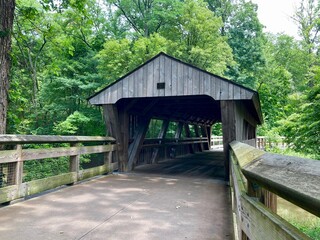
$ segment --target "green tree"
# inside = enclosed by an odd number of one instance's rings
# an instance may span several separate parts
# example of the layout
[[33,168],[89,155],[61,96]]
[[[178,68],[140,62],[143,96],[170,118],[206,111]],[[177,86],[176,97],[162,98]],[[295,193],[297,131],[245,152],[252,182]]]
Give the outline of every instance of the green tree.
[[11,49],[11,37],[13,25],[15,2],[14,0],[0,0],[0,134],[6,133],[7,120],[8,100],[9,81],[10,61],[10,56],[9,56]]
[[172,26],[180,13],[181,1],[177,0],[108,0],[108,2],[117,8],[116,15],[121,19],[125,20],[130,29],[133,29],[139,37],[149,37],[152,33],[157,33],[164,29],[168,26]]
[[300,5],[295,14],[293,18],[296,22],[299,28],[299,33],[302,38],[305,45],[310,53],[311,53],[316,50],[319,43],[320,17],[319,19],[320,9],[320,4],[318,1],[314,0],[301,0]]
[[233,10],[227,24],[226,29],[228,38],[228,42],[233,51],[234,59],[237,63],[227,71],[227,76],[237,82],[251,88],[256,88],[256,81],[258,77],[257,74],[264,65],[265,61],[262,50],[264,38],[264,35],[262,31],[263,27],[258,18],[257,13],[257,5],[246,1],[240,1],[239,3],[233,6]]
[[169,32],[165,31],[161,31],[151,34],[147,37],[141,37],[134,39],[125,38],[123,39],[112,39],[107,41],[104,45],[104,49],[100,51],[96,58],[99,60],[99,69],[101,74],[106,78],[106,82],[109,83],[129,71],[146,61],[161,51],[168,53],[194,65],[220,75],[223,75],[228,66],[233,64],[232,51],[227,42],[226,37],[221,36],[220,29],[222,25],[221,19],[217,17],[208,9],[206,4],[202,1],[189,0],[185,2],[180,10],[181,14],[170,28]]

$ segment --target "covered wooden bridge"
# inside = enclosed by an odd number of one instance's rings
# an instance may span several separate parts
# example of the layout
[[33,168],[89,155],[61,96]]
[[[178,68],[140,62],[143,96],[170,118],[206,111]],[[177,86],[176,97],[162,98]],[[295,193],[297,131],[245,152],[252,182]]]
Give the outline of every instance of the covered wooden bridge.
[[[257,125],[263,123],[258,93],[235,83],[197,68],[165,54],[161,53],[88,99],[91,104],[102,106],[107,128],[107,136],[56,136],[0,135],[0,145],[9,145],[8,150],[0,150],[0,203],[5,203],[55,189],[50,193],[0,209],[0,238],[9,240],[34,239],[149,239],[213,239],[218,240],[237,239],[267,240],[282,239],[311,239],[277,215],[276,194],[315,215],[320,217],[320,161],[266,153],[255,148]],[[25,163],[32,160],[36,164],[48,157],[50,161],[63,156],[63,162],[69,165],[69,170],[37,179],[25,180]],[[222,122],[224,152],[210,151],[210,137],[212,124]],[[96,165],[86,169],[81,165],[80,156],[101,153]],[[158,124],[158,130],[152,138],[148,135],[151,124]],[[121,174],[100,175],[120,170]],[[85,182],[80,182],[98,175],[101,177]],[[38,145],[32,149],[30,143]],[[73,186],[56,189],[64,185]],[[51,149],[45,146],[52,144]]]
[[[256,125],[262,123],[262,117],[258,93],[252,90],[220,77],[183,62],[164,53],[161,53],[89,98],[91,104],[103,106],[104,115],[109,134],[117,140],[120,151],[118,151],[119,167],[121,171],[132,170],[137,163],[138,159],[145,137],[151,119],[163,119],[163,125],[158,137],[164,140],[170,120],[178,123],[175,131],[175,140],[179,141],[183,127],[187,138],[191,138],[190,131],[191,125],[197,137],[206,138],[206,144],[201,144],[197,149],[189,142],[189,152],[208,150],[210,146],[211,125],[222,122],[224,147],[226,158],[225,164],[226,176],[229,176],[228,149],[228,144],[234,140],[247,140],[256,138]],[[157,148],[152,155],[152,162],[156,161],[158,152]]]

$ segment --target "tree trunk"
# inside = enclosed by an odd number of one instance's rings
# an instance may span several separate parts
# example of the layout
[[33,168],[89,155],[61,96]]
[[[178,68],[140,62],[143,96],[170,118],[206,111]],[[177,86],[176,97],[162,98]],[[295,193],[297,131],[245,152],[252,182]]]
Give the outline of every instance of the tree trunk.
[[4,134],[6,131],[7,113],[8,101],[9,79],[10,62],[11,40],[11,34],[13,26],[13,22],[15,5],[15,0],[0,0],[0,134]]

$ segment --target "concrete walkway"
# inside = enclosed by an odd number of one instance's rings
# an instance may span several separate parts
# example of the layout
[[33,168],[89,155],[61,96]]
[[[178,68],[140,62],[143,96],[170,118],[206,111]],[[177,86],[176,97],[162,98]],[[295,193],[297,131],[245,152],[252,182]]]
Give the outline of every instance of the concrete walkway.
[[206,239],[222,240],[232,239],[231,209],[228,188],[223,181],[223,170],[220,160],[219,154],[206,152],[195,156],[166,161],[159,164],[139,167],[133,173],[106,176],[69,187],[63,188],[53,192],[5,207],[0,208],[0,240],[6,240],[84,239],[147,240],[157,239],[161,240],[186,239],[193,239],[197,240]]

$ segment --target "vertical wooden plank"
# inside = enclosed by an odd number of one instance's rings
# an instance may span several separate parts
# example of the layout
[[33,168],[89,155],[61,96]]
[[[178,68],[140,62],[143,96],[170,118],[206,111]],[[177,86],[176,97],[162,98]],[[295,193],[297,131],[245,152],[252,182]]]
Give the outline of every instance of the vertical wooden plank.
[[153,97],[154,88],[157,88],[155,87],[154,86],[154,61],[150,62],[149,61],[148,68],[147,85],[147,96],[151,97],[152,95]]
[[115,86],[117,94],[117,98],[115,102],[119,99],[123,98],[123,80],[119,82],[118,83],[116,88]]
[[188,95],[192,95],[193,93],[193,72],[196,70],[192,69],[194,68],[188,67],[188,78],[187,93]]
[[183,95],[184,91],[184,78],[183,65],[180,63],[178,63],[178,71],[177,88],[177,95],[179,95],[179,96]]
[[160,60],[161,56],[155,59],[154,60],[153,77],[153,96],[158,96],[160,95],[159,91],[161,91],[157,89],[157,83],[161,82],[160,81]]
[[[161,55],[159,60],[160,60],[159,78],[159,82],[165,82],[165,56]],[[165,89],[160,89],[158,90],[159,96],[165,96]]]
[[221,100],[228,100],[228,93],[229,95],[228,87],[228,83],[225,81],[221,80]]
[[147,118],[139,117],[137,130],[135,134],[134,139],[130,146],[129,145],[128,156],[128,170],[133,170],[134,166],[135,165],[142,146],[142,144],[144,140],[146,132],[147,132],[150,121],[150,118]]
[[233,93],[234,97],[234,100],[239,100],[241,97],[240,91],[240,87],[238,86],[234,86],[234,95]]
[[229,171],[230,163],[229,165],[230,159],[229,152],[230,148],[228,144],[235,140],[236,140],[236,127],[235,110],[235,106],[234,101],[222,101],[220,102],[221,108],[221,118],[222,122],[223,140],[223,144],[225,156],[225,179],[229,181]]
[[200,72],[198,70],[194,69],[193,70],[193,76],[192,74],[193,81],[193,85],[192,90],[193,88],[192,94],[195,95],[199,95],[200,91],[199,88],[200,90]]
[[122,164],[121,168],[124,172],[125,171],[128,169],[128,162],[129,134],[129,115],[127,111],[127,106],[118,106],[118,122],[119,120],[118,126],[120,130],[120,136],[122,145],[121,160],[122,158],[121,164]]
[[148,74],[148,65],[145,65],[143,69],[142,80],[143,85],[142,88],[142,94],[143,96],[147,96],[147,90]]
[[134,81],[133,74],[130,74],[128,77],[128,84],[129,88],[128,91],[129,89],[128,93],[128,97],[133,97],[134,95]]
[[234,92],[233,94],[234,86],[234,85],[230,83],[228,83],[228,99],[234,99],[234,94],[233,96]]
[[188,90],[189,78],[188,80],[189,75],[188,70],[188,66],[184,65],[183,66],[183,80],[182,78],[183,84],[183,95],[188,95]]
[[200,71],[199,72],[199,93],[202,94],[204,93],[204,73]]
[[136,97],[142,97],[143,95],[143,70],[145,67],[144,65],[144,67],[139,69],[139,70],[136,71],[137,77],[136,81],[137,87],[137,91],[136,89],[137,94]]
[[22,152],[22,145],[20,144],[19,143],[16,147],[17,152],[17,156],[18,160],[16,164],[15,180],[15,184],[19,185],[22,184],[23,176],[23,169]]
[[271,192],[265,189],[264,189],[255,183],[254,183],[249,180],[247,180],[247,192],[248,196],[253,197],[257,199],[262,203],[268,208],[272,211],[276,213],[277,211],[277,196]]
[[240,99],[246,99],[246,90],[242,88],[240,88]]
[[124,157],[124,151],[123,140],[121,136],[119,120],[119,116],[117,106],[113,104],[109,104],[107,105],[103,105],[103,112],[106,125],[108,131],[107,135],[114,137],[116,140],[117,145],[117,149],[115,157],[117,159],[119,171],[126,171],[125,166],[126,166],[125,162],[126,160]]
[[215,84],[215,100],[221,100],[221,80],[214,77],[211,78],[214,78]]
[[172,88],[171,86],[172,92],[172,96],[177,96],[178,90],[177,84],[178,82],[178,63],[176,61],[172,61],[172,67],[171,65],[172,72],[171,70],[172,74]]
[[204,89],[204,93],[209,96],[211,95],[210,92],[210,76],[207,74],[205,74],[204,77],[204,85],[203,83]]
[[131,88],[132,86],[132,90],[133,94],[132,97],[137,97],[138,82],[137,78],[138,79],[137,73],[136,71],[132,73],[132,84]]
[[121,81],[123,81],[123,97],[126,98],[129,96],[129,86],[128,79],[129,81],[129,76]]
[[170,59],[166,57],[165,56],[164,69],[165,70],[164,74],[165,90],[164,95],[167,96],[171,96],[172,94],[172,62],[174,62]]

